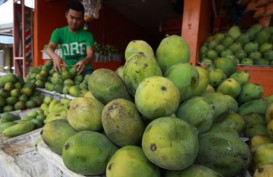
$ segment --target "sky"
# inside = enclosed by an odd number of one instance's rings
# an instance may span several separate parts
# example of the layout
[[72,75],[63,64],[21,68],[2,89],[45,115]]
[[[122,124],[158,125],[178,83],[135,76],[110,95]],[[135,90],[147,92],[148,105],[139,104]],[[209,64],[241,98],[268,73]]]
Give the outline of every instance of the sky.
[[[13,0],[9,0],[3,4],[0,5],[0,24],[13,23]],[[34,7],[34,0],[25,0],[25,5],[30,7]]]

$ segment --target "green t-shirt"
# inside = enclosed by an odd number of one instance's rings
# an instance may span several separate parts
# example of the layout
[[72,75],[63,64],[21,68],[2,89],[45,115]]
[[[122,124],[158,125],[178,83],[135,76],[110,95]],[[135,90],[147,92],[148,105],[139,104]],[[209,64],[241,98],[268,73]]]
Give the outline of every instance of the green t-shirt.
[[[92,34],[87,31],[83,29],[75,33],[70,32],[67,26],[64,27],[55,29],[52,34],[49,42],[53,42],[61,45],[62,53],[62,57],[69,68],[72,68],[74,64],[75,64],[79,61],[84,59],[87,56],[86,51],[86,47],[89,46],[93,46],[94,44],[94,39]],[[87,70],[93,70],[91,65],[89,63],[87,66]]]

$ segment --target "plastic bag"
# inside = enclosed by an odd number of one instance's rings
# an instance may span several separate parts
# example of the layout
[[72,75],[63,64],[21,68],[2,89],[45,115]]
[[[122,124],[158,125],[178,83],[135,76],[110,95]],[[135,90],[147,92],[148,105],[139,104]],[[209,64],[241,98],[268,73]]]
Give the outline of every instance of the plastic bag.
[[83,4],[85,9],[84,20],[87,22],[89,22],[95,19],[98,19],[99,17],[99,11],[101,8],[101,0],[82,0],[82,4]]

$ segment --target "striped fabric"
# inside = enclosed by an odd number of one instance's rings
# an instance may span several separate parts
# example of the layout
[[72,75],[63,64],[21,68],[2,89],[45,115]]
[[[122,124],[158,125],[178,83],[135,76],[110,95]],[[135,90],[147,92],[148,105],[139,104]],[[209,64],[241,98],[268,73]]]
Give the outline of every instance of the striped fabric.
[[26,59],[32,59],[32,41],[31,32],[31,28],[30,30],[29,28],[25,30],[25,55]]

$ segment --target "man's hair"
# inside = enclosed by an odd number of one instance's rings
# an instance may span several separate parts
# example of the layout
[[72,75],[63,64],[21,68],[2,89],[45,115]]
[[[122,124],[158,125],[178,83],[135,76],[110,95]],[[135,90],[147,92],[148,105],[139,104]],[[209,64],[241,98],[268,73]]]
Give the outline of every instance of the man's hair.
[[83,4],[78,0],[69,0],[66,7],[66,11],[70,11],[68,10],[71,9],[73,10],[82,12],[84,16],[84,12],[85,12]]

